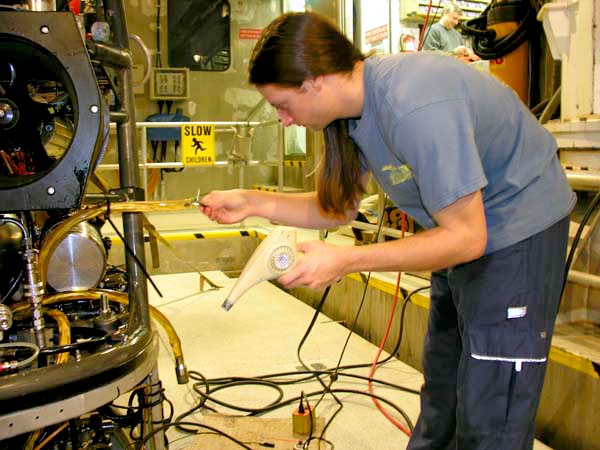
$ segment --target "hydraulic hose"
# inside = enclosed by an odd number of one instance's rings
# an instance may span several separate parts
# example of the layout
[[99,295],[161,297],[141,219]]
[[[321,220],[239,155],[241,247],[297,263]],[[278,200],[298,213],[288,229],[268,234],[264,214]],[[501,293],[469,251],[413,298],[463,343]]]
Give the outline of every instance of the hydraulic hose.
[[[167,335],[175,358],[177,379],[179,384],[186,384],[189,379],[187,369],[184,358],[180,339],[175,329],[167,317],[154,306],[150,305],[150,317],[157,321],[165,331]],[[98,289],[80,292],[63,292],[47,295],[43,299],[43,305],[47,306],[63,302],[83,299],[100,301],[102,295],[106,295],[109,301],[113,301],[120,304],[129,305],[129,299],[126,293]],[[26,310],[30,305],[22,303],[14,306],[13,311],[15,313]]]
[[7,370],[17,370],[28,366],[35,361],[39,354],[39,347],[33,343],[25,342],[16,342],[12,343],[0,343],[0,349],[8,349],[25,348],[29,349],[33,351],[32,355],[25,359],[20,361],[16,361],[6,362],[0,364],[0,373]]
[[[107,213],[108,211],[108,206],[105,204],[81,210],[70,217],[66,219],[50,231],[46,237],[39,253],[39,264],[41,281],[45,286],[49,260],[56,248],[62,241],[67,234],[77,225],[82,222],[91,220]],[[111,203],[110,208],[110,212],[140,212],[163,211],[173,211],[194,208],[193,199],[189,199],[166,201],[143,201],[121,202]]]
[[[59,336],[58,345],[63,346],[67,345],[71,343],[71,336],[70,323],[68,317],[62,311],[56,310],[48,310],[44,312],[53,319],[57,323]],[[56,359],[56,364],[62,364],[67,362],[69,358],[69,352],[63,352],[58,355]]]

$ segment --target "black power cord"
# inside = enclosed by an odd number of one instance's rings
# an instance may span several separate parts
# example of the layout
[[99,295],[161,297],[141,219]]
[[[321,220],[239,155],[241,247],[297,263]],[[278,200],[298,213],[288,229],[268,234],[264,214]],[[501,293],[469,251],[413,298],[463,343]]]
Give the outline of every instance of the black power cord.
[[[570,249],[565,265],[563,277],[563,281],[561,289],[560,299],[562,298],[567,283],[568,275],[569,271],[572,264],[576,249],[578,245],[583,231],[585,226],[588,222],[593,212],[598,206],[600,202],[600,192],[598,192],[590,203],[586,210],[577,230]],[[560,300],[558,307],[560,308]]]
[[[530,38],[533,31],[539,29],[536,17],[536,6],[532,0],[514,0],[497,3],[491,2],[484,10],[480,16],[469,20],[462,24],[463,34],[473,36],[473,51],[480,57],[487,60],[500,58],[510,53],[515,50]],[[508,9],[513,8],[515,15],[519,15],[521,19],[516,29],[511,33],[498,39],[496,32],[488,28],[488,14],[495,8],[501,8]]]
[[[365,285],[362,298],[357,312],[335,369],[313,370],[302,360],[301,353],[302,348],[314,326],[328,295],[330,287],[326,288],[309,324],[297,348],[297,357],[305,370],[264,375],[250,378],[242,377],[231,377],[207,379],[201,374],[195,371],[190,371],[190,378],[199,381],[193,385],[193,389],[201,398],[197,404],[176,418],[174,422],[167,426],[174,426],[181,431],[191,433],[196,431],[185,427],[189,425],[202,426],[191,422],[183,422],[184,418],[203,408],[215,410],[205,405],[209,400],[224,407],[246,413],[251,416],[259,416],[314,396],[320,397],[315,406],[316,407],[326,394],[332,395],[339,407],[329,419],[319,437],[312,436],[312,431],[303,445],[309,444],[313,440],[323,441],[333,448],[333,444],[323,438],[325,431],[342,408],[343,404],[335,394],[340,393],[349,393],[369,396],[389,405],[403,417],[411,431],[414,427],[409,417],[401,408],[385,398],[366,392],[347,389],[331,389],[332,384],[341,376],[370,381],[418,395],[419,391],[369,377],[341,372],[349,369],[371,367],[372,363],[358,364],[342,366],[341,362],[350,338],[353,333],[365,300],[366,292],[370,278],[370,273],[365,279]],[[268,386],[278,391],[279,397],[269,405],[261,408],[248,408],[224,402],[215,398],[212,394],[220,390],[247,384]],[[322,386],[322,390],[283,400],[283,392],[279,386],[305,382],[316,378]],[[398,338],[393,351],[384,359],[375,364],[379,365],[384,364],[399,353],[404,326],[404,320],[407,306],[412,296],[430,287],[426,286],[415,290],[407,296],[402,308],[401,323]],[[325,385],[322,376],[330,376],[330,383]],[[301,377],[290,380],[281,378],[290,376]],[[383,223],[381,219],[377,232],[378,236]],[[212,385],[217,385],[217,389],[212,389]],[[266,381],[273,378],[281,379]]]
[[107,210],[106,215],[106,219],[112,227],[115,232],[120,239],[123,243],[127,253],[132,256],[138,266],[152,286],[160,297],[162,298],[163,296],[142,262],[128,244],[124,237],[120,232],[112,220],[110,216],[110,202],[108,198],[106,200]]

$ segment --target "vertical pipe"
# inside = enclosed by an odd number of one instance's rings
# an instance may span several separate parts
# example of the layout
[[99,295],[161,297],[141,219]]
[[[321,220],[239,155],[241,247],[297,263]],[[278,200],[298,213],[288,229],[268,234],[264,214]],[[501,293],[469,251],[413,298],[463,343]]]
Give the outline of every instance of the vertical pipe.
[[[132,70],[131,63],[126,67],[119,70],[121,107],[126,111],[127,119],[124,123],[117,123],[117,130],[121,189],[134,193],[139,186],[139,175],[138,156],[136,146],[136,125]],[[126,259],[129,287],[129,302],[130,312],[129,329],[134,330],[140,326],[149,329],[151,328],[146,276],[136,262],[134,256],[127,252]],[[129,52],[129,37],[126,24],[125,10],[123,0],[104,0],[105,11],[113,32],[114,44],[124,50]],[[141,213],[123,213],[123,222],[124,238],[128,246],[137,257],[141,264],[145,264],[142,218]],[[162,423],[163,419],[161,398],[163,394],[159,393],[151,399],[152,409],[152,423]],[[164,432],[159,432],[154,435],[152,442],[148,442],[147,447],[157,450],[164,450]],[[155,365],[151,375],[152,383],[158,382],[158,371]]]
[[[119,70],[121,107],[127,112],[127,120],[116,124],[117,132],[121,188],[127,190],[130,195],[140,185],[139,174],[138,157],[136,147],[135,125],[136,121],[134,100],[132,88],[132,75],[131,64]],[[130,309],[134,309],[130,317],[129,327],[132,331],[140,325],[150,328],[147,288],[146,278],[132,255],[126,254],[126,263],[128,271]],[[129,52],[129,43],[123,0],[105,0],[105,7],[114,37],[114,44],[124,50]],[[123,213],[123,226],[126,243],[142,264],[145,264],[142,224],[141,213]]]
[[143,185],[143,189],[146,197],[148,194],[148,179],[147,156],[147,126],[143,126],[141,129],[141,155],[143,167],[143,175],[142,179]]
[[30,11],[41,12],[52,11],[56,11],[56,0],[28,0],[28,6]]

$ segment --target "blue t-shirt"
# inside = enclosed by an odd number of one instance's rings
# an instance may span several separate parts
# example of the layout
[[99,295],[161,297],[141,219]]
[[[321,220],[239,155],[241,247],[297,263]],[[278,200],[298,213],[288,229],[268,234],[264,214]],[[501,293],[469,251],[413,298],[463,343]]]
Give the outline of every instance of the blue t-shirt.
[[428,53],[369,57],[364,64],[365,99],[361,118],[349,121],[350,135],[360,148],[363,162],[395,204],[425,228],[437,226],[432,215],[468,194],[482,189],[488,235],[486,254],[499,250],[540,232],[569,214],[577,200],[558,161],[556,142],[552,135],[542,127],[513,91],[491,75],[474,69],[450,56]]

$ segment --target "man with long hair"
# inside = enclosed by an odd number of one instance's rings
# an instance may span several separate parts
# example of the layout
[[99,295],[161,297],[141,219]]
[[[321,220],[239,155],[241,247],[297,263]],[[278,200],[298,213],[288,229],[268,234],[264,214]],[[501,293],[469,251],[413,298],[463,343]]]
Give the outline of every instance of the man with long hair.
[[331,22],[315,13],[288,13],[274,20],[261,34],[250,59],[249,80],[277,111],[284,127],[294,124],[324,131],[326,147],[315,192],[291,194],[247,190],[215,191],[202,198],[202,212],[219,223],[236,223],[250,216],[260,216],[279,223],[308,228],[326,228],[353,220],[370,172],[396,205],[426,229],[404,239],[364,246],[341,247],[318,241],[297,244],[303,256],[294,268],[279,279],[284,286],[322,288],[355,271],[432,271],[430,314],[423,361],[425,382],[421,394],[421,413],[407,449],[502,449],[521,450],[532,449],[535,418],[561,290],[570,212],[576,201],[558,160],[556,142],[513,92],[488,74],[473,69],[452,57],[431,53],[364,57]]

